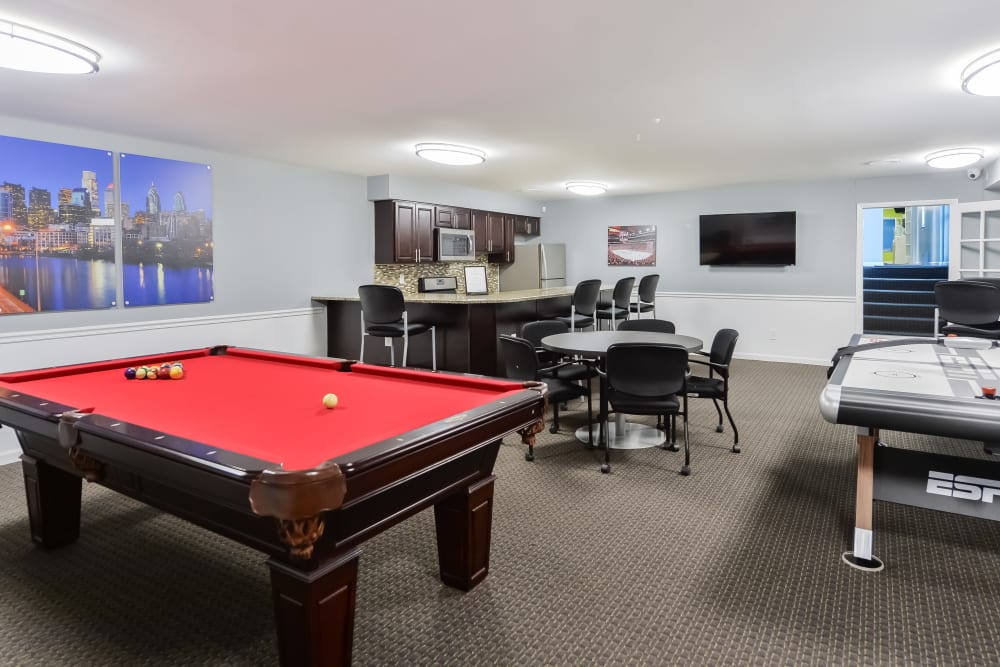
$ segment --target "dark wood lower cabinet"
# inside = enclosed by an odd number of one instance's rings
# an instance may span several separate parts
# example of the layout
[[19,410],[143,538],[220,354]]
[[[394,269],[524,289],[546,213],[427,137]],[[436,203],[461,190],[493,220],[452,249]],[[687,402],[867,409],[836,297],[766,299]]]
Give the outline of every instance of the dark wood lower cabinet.
[[[519,334],[522,323],[542,319],[549,319],[569,312],[571,296],[498,303],[433,303],[407,302],[408,320],[431,323],[436,325],[437,369],[497,376],[505,375],[497,339],[500,334]],[[359,359],[361,346],[360,303],[356,300],[347,301],[315,299],[325,304],[327,315],[327,355],[336,358]],[[431,335],[427,333],[409,338],[408,366],[431,368]],[[369,337],[365,344],[365,362],[389,364],[390,359],[389,349],[379,337]],[[402,363],[402,339],[394,341],[396,364]]]

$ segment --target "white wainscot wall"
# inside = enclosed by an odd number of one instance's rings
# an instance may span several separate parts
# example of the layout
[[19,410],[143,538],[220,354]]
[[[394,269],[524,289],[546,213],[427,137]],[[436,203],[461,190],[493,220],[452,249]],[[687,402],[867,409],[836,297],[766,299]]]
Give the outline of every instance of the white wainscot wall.
[[692,335],[703,339],[707,351],[716,332],[723,328],[734,328],[740,333],[735,352],[736,358],[822,365],[828,365],[836,349],[847,344],[856,327],[855,297],[756,295],[750,294],[659,293],[656,299],[657,318],[674,321],[678,333]]
[[[282,351],[323,357],[326,352],[325,310],[319,307],[220,316],[176,319],[122,325],[22,332],[0,336],[0,372],[5,372],[143,355],[221,345],[226,345]],[[17,461],[20,451],[13,429],[3,427],[0,431],[0,465]]]

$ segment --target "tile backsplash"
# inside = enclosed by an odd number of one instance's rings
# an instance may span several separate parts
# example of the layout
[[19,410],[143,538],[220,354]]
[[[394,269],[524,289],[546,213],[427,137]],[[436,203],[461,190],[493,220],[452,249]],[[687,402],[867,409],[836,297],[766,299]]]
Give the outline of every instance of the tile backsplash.
[[431,277],[454,276],[457,280],[457,293],[465,293],[465,276],[464,267],[469,266],[486,266],[488,288],[491,294],[499,291],[499,264],[486,262],[488,258],[484,255],[478,255],[475,262],[438,262],[427,264],[375,264],[374,269],[374,282],[378,284],[398,285],[405,294],[416,294],[418,290],[418,277]]

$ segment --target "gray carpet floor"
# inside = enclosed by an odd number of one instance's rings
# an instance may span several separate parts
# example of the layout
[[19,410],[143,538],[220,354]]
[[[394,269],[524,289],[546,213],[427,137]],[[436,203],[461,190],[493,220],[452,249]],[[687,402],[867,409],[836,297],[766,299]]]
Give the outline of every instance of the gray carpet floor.
[[[367,542],[361,558],[354,656],[357,665],[925,665],[1000,665],[1000,532],[993,522],[882,503],[875,510],[875,553],[887,562],[882,573],[861,572],[841,563],[841,553],[850,548],[854,506],[854,430],[825,423],[818,413],[818,396],[825,383],[825,367],[736,360],[731,404],[740,430],[743,454],[730,453],[731,432],[715,433],[715,412],[708,400],[692,402],[692,476],[678,475],[682,454],[655,449],[614,452],[611,475],[599,473],[600,452],[585,449],[571,437],[586,416],[581,402],[571,406],[560,434],[540,436],[535,462],[526,462],[517,438],[507,438],[498,458],[491,570],[484,584],[464,595],[438,581],[432,511],[424,512]],[[30,542],[19,464],[0,467],[0,662],[4,665],[273,665],[276,658],[267,570],[262,555],[94,485],[85,485],[81,539],[73,546],[46,553]],[[885,432],[882,439],[893,444],[981,456],[979,443]]]

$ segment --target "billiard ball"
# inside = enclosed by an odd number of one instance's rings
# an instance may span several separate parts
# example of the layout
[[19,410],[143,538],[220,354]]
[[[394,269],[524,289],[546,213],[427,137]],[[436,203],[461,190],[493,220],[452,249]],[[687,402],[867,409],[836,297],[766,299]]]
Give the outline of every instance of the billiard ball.
[[161,366],[157,371],[157,379],[170,379],[170,366]]
[[170,379],[178,380],[183,378],[184,374],[183,368],[179,365],[175,365],[170,368],[169,373]]
[[145,379],[147,371],[145,367],[140,367],[135,370],[135,376],[134,374],[135,379]]
[[137,370],[138,369],[130,367],[125,370],[124,374],[127,379],[135,379]]
[[326,408],[331,409],[335,408],[338,404],[338,398],[336,394],[330,393],[324,396],[322,400],[323,404]]

